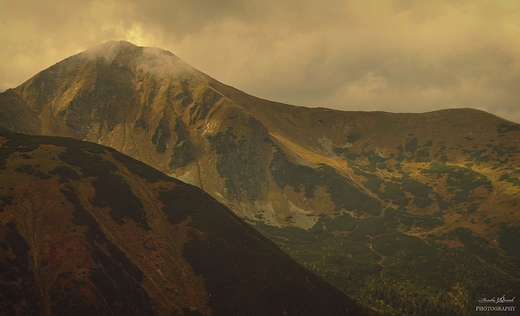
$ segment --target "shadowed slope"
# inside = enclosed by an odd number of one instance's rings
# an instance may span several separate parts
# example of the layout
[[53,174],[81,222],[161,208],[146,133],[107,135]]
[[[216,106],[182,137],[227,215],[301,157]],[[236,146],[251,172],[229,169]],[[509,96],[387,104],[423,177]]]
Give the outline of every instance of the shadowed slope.
[[70,315],[206,315],[359,315],[361,308],[339,291],[297,265],[293,260],[222,205],[198,188],[170,178],[156,170],[108,148],[71,139],[28,136],[0,130],[0,313],[12,315],[45,314]]

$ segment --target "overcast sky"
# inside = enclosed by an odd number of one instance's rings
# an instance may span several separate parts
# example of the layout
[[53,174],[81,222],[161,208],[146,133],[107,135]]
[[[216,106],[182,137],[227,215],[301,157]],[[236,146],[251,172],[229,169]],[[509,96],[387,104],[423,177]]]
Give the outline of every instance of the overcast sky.
[[38,72],[69,56],[110,40],[124,39],[141,46],[154,46],[169,50],[191,65],[220,81],[262,98],[298,105],[326,107],[345,110],[380,110],[394,112],[421,112],[454,107],[469,107],[481,109],[520,123],[520,1],[516,0],[327,0],[219,0],[68,0],[0,0],[0,91],[17,86]]

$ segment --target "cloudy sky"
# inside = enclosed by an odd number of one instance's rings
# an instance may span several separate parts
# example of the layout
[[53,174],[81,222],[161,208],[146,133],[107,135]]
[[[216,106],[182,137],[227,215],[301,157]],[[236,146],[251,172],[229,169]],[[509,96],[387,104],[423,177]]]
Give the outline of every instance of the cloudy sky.
[[482,109],[520,124],[520,2],[516,0],[253,0],[246,1],[232,0],[68,0],[0,0],[0,91],[16,86],[40,71],[69,56],[110,40],[124,39],[141,46],[154,46],[169,50],[196,68],[225,83],[259,97],[297,105],[326,107],[345,110],[380,110],[394,112],[422,112],[445,108],[468,107]]

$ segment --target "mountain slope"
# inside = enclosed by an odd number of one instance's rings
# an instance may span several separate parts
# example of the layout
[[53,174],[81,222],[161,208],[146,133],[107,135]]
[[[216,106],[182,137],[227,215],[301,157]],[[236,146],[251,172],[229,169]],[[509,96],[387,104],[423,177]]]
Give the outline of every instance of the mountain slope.
[[[292,210],[278,190],[280,179],[273,179],[270,161],[276,157],[282,163],[290,163],[294,159],[299,159],[298,155],[285,146],[279,135],[275,135],[265,127],[273,123],[261,121],[246,108],[211,86],[212,79],[190,67],[170,53],[156,49],[137,47],[127,42],[110,42],[62,61],[37,75],[16,89],[7,91],[0,96],[2,118],[0,124],[10,130],[32,134],[64,136],[100,143],[114,148],[176,177],[197,185],[227,205],[234,206],[233,210],[242,216],[253,218],[263,209],[273,209],[267,221],[280,225]],[[359,196],[368,204],[378,206],[378,202],[364,192],[359,192]],[[352,182],[347,178],[341,181]]]
[[71,139],[28,136],[0,130],[0,314],[13,315],[43,314],[70,315],[209,315],[332,315],[365,313],[361,308],[339,291],[303,269],[273,244],[200,189],[170,178],[156,170],[108,148]]
[[[185,64],[171,53],[157,49],[138,47],[126,42],[109,42],[65,60],[41,72],[20,86],[0,94],[0,126],[25,133],[66,136],[107,145],[180,179],[200,187],[259,229],[300,262],[323,276],[339,288],[364,302],[387,312],[428,315],[469,313],[480,297],[503,291],[513,297],[520,280],[520,260],[515,242],[520,236],[519,194],[520,190],[520,126],[484,112],[470,109],[454,109],[425,113],[348,112],[292,106],[255,98],[219,82]],[[413,303],[408,297],[419,297]]]
[[[380,112],[346,112],[290,106],[255,98],[223,84],[197,71],[168,52],[157,49],[138,47],[126,42],[110,42],[62,61],[40,73],[19,87],[0,94],[0,124],[10,130],[32,134],[64,136],[100,143],[114,148],[169,174],[199,186],[241,215],[252,219],[261,214],[266,222],[287,226],[286,217],[324,213],[331,215],[342,210],[377,215],[390,206],[401,206],[401,200],[385,198],[385,194],[368,179],[372,176],[391,180],[406,175],[421,183],[425,180],[416,177],[415,171],[435,160],[454,165],[463,165],[468,162],[485,163],[505,155],[513,155],[502,161],[506,169],[517,167],[519,126],[481,111],[466,109],[447,110],[421,114],[396,114]],[[343,199],[333,192],[324,177],[334,179],[355,198]],[[408,206],[414,212],[423,208],[421,202],[412,198]],[[307,228],[315,224],[315,220],[292,223]],[[285,169],[284,174],[278,174],[279,167]],[[326,165],[326,170],[320,172],[320,165]],[[501,170],[493,170],[501,176]]]

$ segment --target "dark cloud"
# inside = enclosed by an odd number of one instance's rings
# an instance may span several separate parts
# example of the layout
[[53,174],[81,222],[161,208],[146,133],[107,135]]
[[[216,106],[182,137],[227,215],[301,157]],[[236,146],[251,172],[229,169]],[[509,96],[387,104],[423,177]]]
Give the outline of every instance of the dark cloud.
[[300,105],[329,107],[347,110],[381,110],[399,112],[419,112],[452,107],[475,107],[520,123],[520,9],[515,1],[458,0],[442,1],[415,0],[319,1],[274,0],[256,1],[150,0],[66,1],[0,0],[0,42],[3,48],[0,54],[0,89],[16,86],[37,72],[66,57],[109,40],[125,39],[139,45],[160,47],[171,51],[191,65],[223,82],[260,97]]

